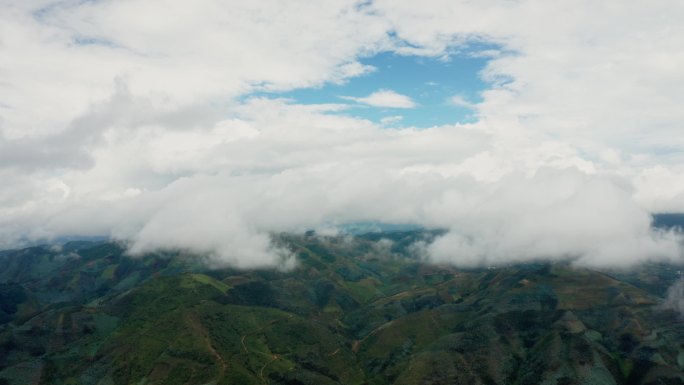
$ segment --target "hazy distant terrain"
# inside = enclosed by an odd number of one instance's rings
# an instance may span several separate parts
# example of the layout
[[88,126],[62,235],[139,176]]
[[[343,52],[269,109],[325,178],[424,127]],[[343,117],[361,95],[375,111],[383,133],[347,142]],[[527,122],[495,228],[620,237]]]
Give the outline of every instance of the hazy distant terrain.
[[653,215],[653,227],[663,229],[668,229],[679,228],[680,230],[684,229],[684,213],[662,213]]
[[124,247],[111,242],[70,242],[60,249],[40,247],[0,252],[0,384],[519,384],[684,384],[684,324],[678,314],[662,305],[668,288],[680,278],[680,268],[663,264],[645,265],[634,271],[599,272],[560,264],[539,263],[465,270],[421,263],[413,256],[411,246],[418,240],[428,241],[436,234],[422,230],[391,233],[333,237],[281,235],[276,241],[296,253],[298,264],[292,271],[207,269],[199,257],[178,252],[153,254],[134,259],[123,255]]

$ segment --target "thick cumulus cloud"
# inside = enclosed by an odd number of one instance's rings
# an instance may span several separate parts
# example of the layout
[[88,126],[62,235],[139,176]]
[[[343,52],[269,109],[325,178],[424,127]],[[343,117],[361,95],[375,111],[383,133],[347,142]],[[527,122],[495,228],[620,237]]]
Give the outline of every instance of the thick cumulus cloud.
[[647,259],[675,259],[680,253],[678,235],[670,232],[650,230],[651,217],[648,212],[634,203],[627,189],[621,181],[587,175],[573,170],[564,171],[541,169],[531,179],[509,175],[498,181],[480,195],[473,197],[467,207],[461,207],[460,196],[452,196],[446,203],[452,212],[459,212],[449,233],[429,246],[429,252],[438,261],[455,261],[463,265],[500,264],[515,261],[534,261],[554,256],[567,258],[585,265],[604,266],[631,265]]
[[[288,265],[292,256],[272,243],[269,234],[361,222],[411,223],[448,230],[448,234],[421,248],[431,260],[473,266],[543,259],[568,259],[587,265],[628,265],[651,259],[682,261],[681,236],[651,229],[651,212],[684,210],[684,111],[678,105],[684,89],[684,35],[681,24],[684,8],[670,1],[613,3],[517,1],[430,1],[421,3],[377,0],[369,2],[327,1],[198,2],[118,1],[6,1],[0,3],[0,224],[0,245],[7,247],[67,235],[108,235],[129,241],[134,254],[162,248],[190,249],[210,256],[214,263],[244,267]],[[347,114],[348,103],[303,105],[290,100],[249,96],[253,91],[282,91],[342,82],[378,70],[360,63],[362,58],[381,52],[448,58],[475,44],[466,54],[490,58],[481,76],[490,84],[478,103],[466,103],[479,119],[476,123],[391,129],[392,120],[376,123]],[[356,101],[382,107],[413,107],[410,96],[387,92]]]

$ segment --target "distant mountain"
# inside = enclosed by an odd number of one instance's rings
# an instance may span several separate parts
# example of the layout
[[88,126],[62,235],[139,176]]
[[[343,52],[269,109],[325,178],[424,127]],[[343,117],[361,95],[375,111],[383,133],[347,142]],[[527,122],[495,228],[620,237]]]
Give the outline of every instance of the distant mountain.
[[670,229],[675,228],[684,229],[684,213],[661,213],[653,215],[653,227],[657,228],[666,229]]
[[411,255],[409,246],[418,240],[429,240],[438,233],[417,230],[359,235],[354,238],[282,235],[276,240],[296,253],[300,265],[293,271],[206,269],[198,256],[178,252],[153,254],[137,259],[126,257],[122,245],[106,241],[66,243],[61,249],[40,247],[0,252],[0,384],[497,384],[684,384],[684,326],[678,314],[661,306],[668,287],[681,278],[678,266],[649,265],[633,272],[602,272],[544,263],[470,270],[424,264]]

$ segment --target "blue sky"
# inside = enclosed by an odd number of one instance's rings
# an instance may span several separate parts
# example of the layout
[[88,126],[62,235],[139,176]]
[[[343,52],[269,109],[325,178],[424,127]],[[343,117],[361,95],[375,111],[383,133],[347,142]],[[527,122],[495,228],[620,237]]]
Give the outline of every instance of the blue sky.
[[[292,99],[294,103],[309,104],[336,103],[349,103],[351,107],[341,113],[371,120],[378,123],[384,118],[402,116],[401,120],[396,119],[386,125],[396,127],[406,127],[410,126],[425,127],[446,124],[473,122],[476,118],[472,109],[450,103],[450,99],[457,96],[470,103],[481,102],[480,92],[487,88],[487,84],[480,78],[479,73],[486,65],[488,58],[474,56],[469,51],[446,57],[433,58],[429,57],[405,56],[389,53],[381,53],[360,61],[364,64],[376,68],[373,72],[352,79],[343,84],[327,84],[322,87],[301,89],[280,93],[260,93],[259,96],[283,97]],[[354,102],[343,97],[363,98],[379,90],[390,90],[409,97],[417,104],[412,108],[398,108],[376,107]]]

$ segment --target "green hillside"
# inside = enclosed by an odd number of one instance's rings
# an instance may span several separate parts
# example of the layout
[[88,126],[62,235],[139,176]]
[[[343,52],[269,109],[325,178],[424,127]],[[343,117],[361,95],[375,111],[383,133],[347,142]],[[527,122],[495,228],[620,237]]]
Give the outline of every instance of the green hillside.
[[131,258],[124,255],[125,249],[116,243],[68,243],[59,250],[41,247],[0,252],[0,384],[519,384],[684,384],[684,325],[675,313],[661,306],[664,289],[679,278],[678,267],[651,264],[633,272],[601,272],[544,263],[471,270],[425,264],[410,256],[409,247],[417,240],[428,240],[437,233],[413,231],[399,233],[362,235],[353,238],[281,235],[276,241],[290,248],[299,258],[294,271],[206,269],[197,256],[177,252]]

